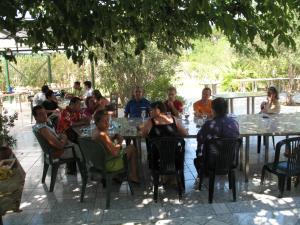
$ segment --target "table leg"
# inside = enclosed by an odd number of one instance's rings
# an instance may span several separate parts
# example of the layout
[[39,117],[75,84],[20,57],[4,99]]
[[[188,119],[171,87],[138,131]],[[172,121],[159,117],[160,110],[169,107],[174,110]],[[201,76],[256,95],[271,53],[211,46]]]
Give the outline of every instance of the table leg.
[[21,96],[20,94],[18,100],[19,98],[19,106],[20,112],[22,112],[21,101]]
[[250,114],[250,97],[247,97],[247,114]]
[[230,111],[232,112],[229,112],[233,114],[234,113],[233,104],[233,99],[230,99]]
[[[242,143],[240,149],[240,157],[239,162],[240,166],[239,164],[240,168],[240,171],[244,170],[243,169],[243,165],[244,157],[243,159],[244,151],[244,141],[242,141]],[[241,139],[243,140],[243,138]]]
[[140,178],[144,178],[143,167],[142,152],[141,141],[141,137],[137,137],[136,140],[136,145],[138,157],[138,170],[140,177]]
[[0,98],[0,112],[2,115],[3,105],[3,100],[2,102],[3,98],[1,96]]
[[231,110],[230,107],[230,99],[227,99],[227,105],[228,113],[232,113],[229,111]]
[[265,163],[268,163],[269,153],[269,136],[265,136]]
[[251,97],[252,103],[252,114],[255,114],[255,97]]
[[245,168],[244,172],[245,174],[245,182],[248,182],[249,172],[249,153],[250,141],[250,137],[248,136],[246,137],[244,138],[246,138],[245,149],[245,166],[244,164]]
[[2,215],[0,215],[0,225],[3,225]]

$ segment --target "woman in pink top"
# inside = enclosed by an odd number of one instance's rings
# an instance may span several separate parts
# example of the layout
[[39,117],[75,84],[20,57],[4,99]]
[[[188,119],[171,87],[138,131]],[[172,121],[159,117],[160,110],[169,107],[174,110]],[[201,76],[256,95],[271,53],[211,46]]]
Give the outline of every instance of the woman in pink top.
[[95,111],[103,110],[111,103],[104,97],[103,97],[99,90],[94,90],[93,93],[93,97],[96,104],[96,108]]

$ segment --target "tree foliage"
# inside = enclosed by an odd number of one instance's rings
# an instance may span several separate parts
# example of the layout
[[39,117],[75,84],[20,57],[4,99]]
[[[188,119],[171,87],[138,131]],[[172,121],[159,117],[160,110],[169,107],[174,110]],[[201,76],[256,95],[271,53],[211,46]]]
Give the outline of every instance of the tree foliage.
[[201,80],[217,80],[221,78],[220,75],[226,72],[231,65],[231,61],[235,59],[236,55],[234,49],[231,48],[229,43],[225,36],[215,31],[210,38],[206,38],[198,39],[193,41],[194,48],[184,52],[181,57],[181,61],[185,62],[184,70],[193,76]]
[[[298,1],[286,0],[263,1],[259,0],[215,0],[209,1],[201,0],[148,0],[138,1],[132,0],[106,1],[84,0],[46,0],[40,1],[26,0],[22,1],[12,0],[0,0],[0,30],[4,30],[19,43],[24,43],[30,46],[34,52],[41,50],[45,44],[48,48],[56,50],[60,47],[66,50],[67,56],[80,64],[84,62],[83,58],[86,51],[90,60],[95,58],[93,47],[101,47],[107,60],[112,60],[114,56],[114,42],[124,47],[131,39],[135,39],[134,54],[138,54],[145,49],[150,42],[156,43],[157,47],[169,53],[179,53],[178,49],[182,47],[186,48],[190,46],[190,39],[211,36],[213,27],[225,34],[231,44],[241,50],[249,43],[261,54],[274,55],[276,52],[274,48],[274,41],[289,47],[296,47],[291,35],[294,25],[295,15],[299,8]],[[257,45],[256,39],[262,40],[263,45]],[[19,33],[25,33],[25,37],[20,37]]]
[[160,51],[152,44],[148,46],[148,48],[138,55],[132,54],[134,50],[132,47],[134,43],[126,45],[125,52],[129,52],[124,54],[124,47],[116,45],[115,58],[111,63],[107,63],[104,59],[103,53],[100,49],[96,55],[103,60],[96,66],[97,76],[96,83],[101,84],[98,86],[109,93],[113,92],[117,92],[120,96],[122,103],[123,103],[132,96],[132,91],[135,86],[139,86],[145,89],[146,96],[151,100],[165,100],[167,88],[171,85],[171,81],[175,78],[175,69],[178,64],[178,57],[166,54]]
[[[47,59],[46,55],[31,54],[29,55],[17,55],[16,59],[18,63],[16,64],[12,62],[9,63],[9,75],[11,84],[13,87],[20,86],[27,86],[35,88],[40,88],[43,84],[48,83],[48,70]],[[73,60],[68,60],[65,54],[55,53],[57,54],[51,54],[51,66],[53,83],[57,84],[61,87],[71,87],[73,82],[77,80],[82,81],[91,79],[88,73],[89,67],[84,64],[80,68],[71,61]],[[1,78],[5,76],[0,72]]]

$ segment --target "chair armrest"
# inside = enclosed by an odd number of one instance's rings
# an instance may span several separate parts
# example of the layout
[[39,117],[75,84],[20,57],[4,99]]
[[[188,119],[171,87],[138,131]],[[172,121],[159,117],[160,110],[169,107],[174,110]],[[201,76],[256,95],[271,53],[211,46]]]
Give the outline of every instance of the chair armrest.
[[75,150],[75,146],[73,144],[69,144],[65,146],[64,145],[64,149],[71,149],[73,154],[74,158],[78,158],[76,153]]
[[70,148],[74,149],[74,145],[70,144],[69,144],[65,146],[64,145],[64,149],[69,149]]

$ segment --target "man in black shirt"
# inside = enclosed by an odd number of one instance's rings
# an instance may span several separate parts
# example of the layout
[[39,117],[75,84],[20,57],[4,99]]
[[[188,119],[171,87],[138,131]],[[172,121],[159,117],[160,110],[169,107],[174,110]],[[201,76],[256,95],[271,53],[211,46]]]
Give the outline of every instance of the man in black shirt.
[[52,115],[52,114],[56,114],[59,113],[59,109],[60,110],[58,106],[58,102],[55,95],[54,94],[52,90],[48,90],[50,91],[47,91],[45,95],[46,99],[42,104],[42,105],[45,109],[48,117]]

